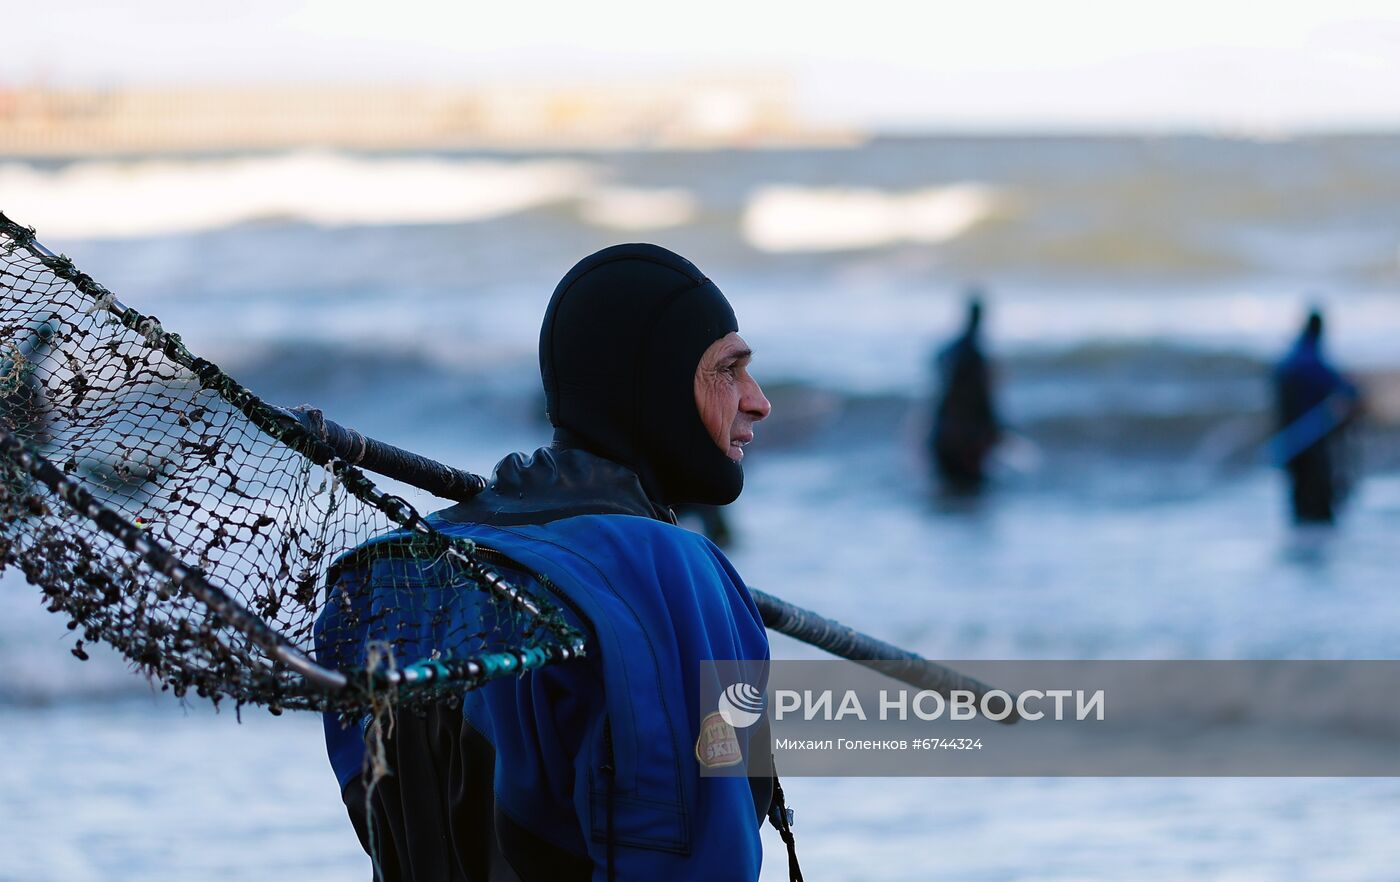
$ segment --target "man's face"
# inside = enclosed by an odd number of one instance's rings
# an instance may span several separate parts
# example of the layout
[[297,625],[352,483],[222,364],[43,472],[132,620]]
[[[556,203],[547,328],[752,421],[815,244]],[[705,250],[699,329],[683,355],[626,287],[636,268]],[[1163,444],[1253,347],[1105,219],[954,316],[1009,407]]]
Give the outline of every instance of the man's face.
[[753,424],[767,417],[772,408],[758,384],[747,372],[752,353],[746,342],[734,331],[707,347],[698,364],[694,378],[694,391],[697,408],[702,421],[716,445],[734,462],[743,461],[743,447],[753,439]]

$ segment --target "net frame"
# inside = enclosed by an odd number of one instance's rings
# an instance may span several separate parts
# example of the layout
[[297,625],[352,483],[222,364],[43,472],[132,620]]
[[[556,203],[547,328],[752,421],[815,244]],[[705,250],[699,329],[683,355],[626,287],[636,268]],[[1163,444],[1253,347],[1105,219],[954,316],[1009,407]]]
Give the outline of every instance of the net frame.
[[[240,702],[330,710],[358,710],[453,695],[492,679],[584,655],[585,636],[568,622],[550,594],[548,579],[511,560],[495,557],[526,580],[513,582],[481,558],[484,551],[470,540],[442,535],[402,498],[382,492],[364,473],[287,411],[267,403],[210,362],[191,354],[178,335],[165,330],[158,320],[124,304],[65,257],[42,247],[33,231],[0,214],[0,253],[8,256],[20,251],[86,299],[89,312],[102,313],[139,336],[141,343],[187,373],[183,380],[217,396],[264,436],[294,453],[302,469],[319,470],[332,486],[378,512],[412,543],[410,555],[449,571],[455,588],[479,591],[530,627],[531,644],[444,658],[437,652],[398,665],[391,656],[366,650],[363,664],[338,670],[322,665],[238,597],[219,585],[218,573],[208,574],[168,548],[110,504],[105,504],[72,475],[71,461],[60,466],[48,460],[35,442],[43,430],[0,432],[7,518],[0,535],[4,551],[0,564],[19,564],[30,581],[45,586],[53,601],[52,609],[70,614],[70,627],[83,626],[89,637],[111,643],[139,669],[180,693],[190,687],[217,700],[226,695]],[[155,589],[153,602],[171,602],[167,594],[204,609],[210,629],[257,649],[269,667],[256,673],[257,684],[239,681],[250,671],[228,671],[190,679],[152,655],[152,646],[127,641],[122,633],[86,624],[82,612],[65,605],[61,590],[63,579],[89,579],[89,573],[44,571],[35,562],[15,559],[14,548],[32,521],[61,523],[49,503],[54,501],[114,545],[132,579],[158,577],[166,590]],[[48,541],[73,541],[53,525]],[[112,582],[112,573],[91,576]]]

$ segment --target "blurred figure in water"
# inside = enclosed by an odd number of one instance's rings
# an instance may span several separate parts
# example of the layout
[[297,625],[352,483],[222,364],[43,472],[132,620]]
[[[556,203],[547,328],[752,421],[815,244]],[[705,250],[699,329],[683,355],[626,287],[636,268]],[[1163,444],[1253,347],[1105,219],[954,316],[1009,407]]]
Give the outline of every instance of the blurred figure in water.
[[722,506],[693,503],[684,503],[673,506],[673,510],[681,526],[686,526],[689,522],[698,521],[702,533],[716,545],[721,548],[728,548],[734,539]]
[[974,287],[969,289],[966,325],[960,336],[947,345],[936,357],[934,367],[938,380],[933,424],[929,440],[930,457],[948,491],[956,493],[976,493],[985,481],[984,463],[1000,438],[1000,428],[993,403],[989,365],[981,349],[980,328],[982,309],[981,289]]
[[1333,523],[1336,506],[1341,502],[1349,488],[1350,463],[1344,433],[1360,413],[1361,403],[1357,387],[1327,363],[1320,348],[1324,322],[1320,311],[1312,310],[1296,343],[1275,370],[1279,432],[1271,442],[1274,461],[1288,470],[1291,486],[1291,501],[1294,520],[1300,523]]

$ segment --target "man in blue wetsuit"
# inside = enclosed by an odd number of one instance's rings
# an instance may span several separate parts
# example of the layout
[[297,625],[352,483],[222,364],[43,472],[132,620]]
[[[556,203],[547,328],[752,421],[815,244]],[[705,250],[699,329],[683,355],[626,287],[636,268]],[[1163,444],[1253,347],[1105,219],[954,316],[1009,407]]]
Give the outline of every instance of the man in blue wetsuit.
[[[745,585],[720,552],[706,539],[675,526],[670,506],[677,503],[728,504],[742,491],[744,448],[771,407],[747,369],[751,354],[725,296],[694,265],[670,251],[651,245],[621,245],[581,260],[560,282],[544,315],[539,359],[555,441],[531,455],[513,454],[497,465],[490,487],[476,498],[430,516],[435,527],[495,549],[545,576],[567,596],[569,613],[588,636],[587,657],[493,683],[422,712],[399,712],[385,746],[390,775],[377,781],[367,804],[363,738],[355,723],[327,714],[327,744],[352,821],[383,880],[546,880],[756,880],[761,858],[759,827],[773,806],[774,778],[701,776],[701,765],[731,763],[732,750],[766,750],[766,731],[719,732],[696,712],[702,659],[768,659],[766,631]],[[375,590],[373,567],[344,566],[330,587],[352,597]]]
[[1360,395],[1356,387],[1329,364],[1322,354],[1323,319],[1320,312],[1314,309],[1310,314],[1300,336],[1275,371],[1278,417],[1280,430],[1273,443],[1275,458],[1287,469],[1290,478],[1292,511],[1297,522],[1326,524],[1334,521],[1336,504],[1345,491],[1347,474],[1342,459],[1344,453],[1338,443],[1342,432],[1360,412]]

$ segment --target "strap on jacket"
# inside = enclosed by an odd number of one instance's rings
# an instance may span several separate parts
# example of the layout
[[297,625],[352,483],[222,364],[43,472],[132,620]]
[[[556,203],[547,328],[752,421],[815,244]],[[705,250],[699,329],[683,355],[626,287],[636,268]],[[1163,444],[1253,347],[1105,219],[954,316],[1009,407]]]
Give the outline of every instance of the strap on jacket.
[[770,823],[778,832],[787,849],[790,882],[804,882],[796,853],[794,836],[791,831],[793,813],[786,805],[783,791],[778,778],[775,774],[773,780],[773,797],[768,816]]

